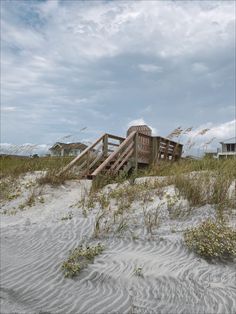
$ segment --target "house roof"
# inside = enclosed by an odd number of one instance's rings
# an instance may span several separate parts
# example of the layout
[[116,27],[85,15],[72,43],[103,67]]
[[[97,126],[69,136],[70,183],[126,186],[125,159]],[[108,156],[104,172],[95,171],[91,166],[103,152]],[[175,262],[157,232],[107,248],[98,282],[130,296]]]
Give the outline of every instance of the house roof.
[[220,142],[222,144],[235,144],[236,142],[236,137],[231,137],[233,138],[230,138]]
[[49,149],[49,150],[53,150],[68,149],[78,149],[83,150],[87,148],[87,145],[84,144],[79,142],[75,143],[65,143],[57,142],[50,148]]

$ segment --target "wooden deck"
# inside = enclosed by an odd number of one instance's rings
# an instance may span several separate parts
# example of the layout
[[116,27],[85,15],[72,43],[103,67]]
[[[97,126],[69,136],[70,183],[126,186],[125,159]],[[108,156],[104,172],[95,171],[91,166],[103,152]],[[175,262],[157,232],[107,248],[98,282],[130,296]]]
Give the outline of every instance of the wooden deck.
[[155,137],[141,133],[137,131],[133,131],[125,138],[109,134],[104,134],[65,167],[61,172],[62,173],[75,167],[76,171],[80,173],[81,177],[84,177],[92,179],[101,174],[108,174],[115,175],[122,171],[129,171],[132,167],[135,171],[140,167],[151,165],[156,163],[161,160],[170,160],[174,161],[179,159],[181,157],[183,145],[162,137]]

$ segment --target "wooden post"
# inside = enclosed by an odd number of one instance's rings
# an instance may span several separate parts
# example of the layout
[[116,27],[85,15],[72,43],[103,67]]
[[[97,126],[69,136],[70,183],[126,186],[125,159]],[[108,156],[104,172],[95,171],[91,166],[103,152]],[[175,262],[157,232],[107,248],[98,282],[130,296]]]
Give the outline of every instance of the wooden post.
[[152,137],[152,148],[151,153],[152,151],[151,156],[151,163],[154,164],[156,163],[157,153],[157,139],[156,137]]
[[169,158],[168,151],[170,142],[168,139],[166,142],[166,146],[164,154],[164,160],[168,159],[169,161]]
[[158,161],[160,158],[160,137],[159,137],[157,138],[156,139],[156,151],[157,153],[155,163],[158,163]]
[[88,151],[86,155],[86,175],[89,175],[89,171],[90,159],[90,152]]
[[134,169],[135,173],[137,173],[138,167],[138,151],[139,139],[139,135],[137,131],[134,137]]
[[108,134],[105,134],[103,138],[103,156],[107,157],[108,155]]

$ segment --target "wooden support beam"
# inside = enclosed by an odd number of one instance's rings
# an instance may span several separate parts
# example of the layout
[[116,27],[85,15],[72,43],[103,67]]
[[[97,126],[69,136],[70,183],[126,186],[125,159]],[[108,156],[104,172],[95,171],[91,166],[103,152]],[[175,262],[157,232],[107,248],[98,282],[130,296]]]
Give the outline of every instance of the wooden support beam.
[[168,140],[166,140],[166,146],[164,154],[164,160],[166,160],[168,156],[168,151],[170,143],[170,141]]
[[157,138],[155,137],[153,137],[151,143],[152,146],[151,151],[151,163],[154,164],[156,163],[157,155]]
[[128,161],[128,159],[132,156],[133,152],[133,149],[131,149],[127,155],[122,159],[122,161],[114,171],[114,173],[117,173],[122,166],[123,166],[126,161]]
[[108,145],[119,147],[120,145],[120,144],[109,142],[108,141]]
[[92,177],[96,177],[105,167],[109,165],[112,160],[122,151],[131,140],[133,140],[134,137],[136,133],[136,131],[133,131],[121,144],[118,149],[111,154],[91,175]]
[[108,134],[105,134],[103,138],[103,154],[106,158],[108,155]]
[[90,151],[100,142],[101,142],[105,134],[103,135],[95,142],[90,146],[85,149],[82,153],[75,158],[66,166],[62,169],[63,170],[59,172],[59,175],[63,173],[71,168],[80,160],[86,155],[88,151]]
[[116,167],[123,159],[132,149],[134,145],[134,142],[131,142],[129,145],[117,159],[113,165],[111,166],[111,170],[115,169]]
[[137,172],[138,168],[138,151],[139,139],[139,135],[137,131],[134,137],[134,171]]

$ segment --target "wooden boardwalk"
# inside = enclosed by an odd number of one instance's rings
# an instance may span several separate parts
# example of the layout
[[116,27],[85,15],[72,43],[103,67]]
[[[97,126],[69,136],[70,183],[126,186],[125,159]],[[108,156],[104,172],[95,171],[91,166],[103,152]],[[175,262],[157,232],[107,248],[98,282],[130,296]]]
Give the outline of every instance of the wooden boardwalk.
[[90,146],[84,150],[81,154],[74,158],[61,172],[62,173],[71,169],[74,168],[76,172],[80,173],[81,177],[92,179],[99,175],[104,174],[116,175],[121,171],[128,172],[132,167],[135,171],[140,167],[156,164],[159,160],[169,160],[176,161],[181,157],[183,145],[168,139],[158,136],[154,137],[140,132],[138,128],[131,127],[135,129],[127,133],[127,137],[125,138],[105,133]]

